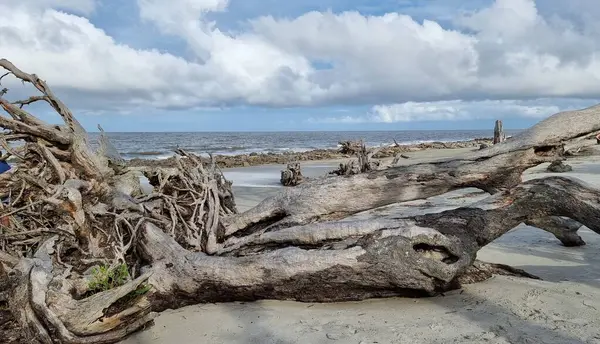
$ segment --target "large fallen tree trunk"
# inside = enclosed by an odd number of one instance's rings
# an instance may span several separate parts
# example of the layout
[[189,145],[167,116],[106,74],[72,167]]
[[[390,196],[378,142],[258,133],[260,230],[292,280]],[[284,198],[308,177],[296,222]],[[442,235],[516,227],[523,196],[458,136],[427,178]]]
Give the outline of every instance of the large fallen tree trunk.
[[[154,190],[150,195],[142,195],[137,174],[127,168],[104,134],[98,152],[89,147],[86,133],[68,109],[37,76],[23,72],[6,60],[0,60],[0,65],[16,78],[34,85],[42,94],[22,101],[9,102],[2,91],[0,104],[9,116],[0,116],[0,142],[17,162],[12,172],[0,175],[0,189],[6,201],[0,213],[9,223],[0,227],[0,303],[8,303],[12,318],[6,321],[23,327],[21,342],[104,343],[115,342],[148,323],[157,311],[192,303],[269,298],[327,301],[398,295],[430,295],[459,286],[460,282],[481,280],[491,272],[520,273],[506,268],[475,263],[476,251],[523,221],[555,234],[567,246],[584,244],[575,231],[583,224],[598,232],[600,191],[576,180],[556,178],[520,183],[523,170],[559,158],[564,152],[564,145],[600,131],[599,107],[557,114],[504,143],[455,158],[386,169],[350,176],[316,179],[285,191],[238,215],[229,183],[213,163],[206,166],[199,157],[178,150],[177,168],[144,170]],[[480,203],[440,213],[361,220],[353,216],[378,207],[433,196],[464,187],[476,187],[493,194]],[[22,108],[33,101],[45,101],[62,117],[64,125],[49,125]],[[23,141],[20,147],[10,146],[9,141]]]
[[574,179],[553,177],[527,182],[511,190],[502,192],[467,207],[431,214],[386,220],[369,219],[346,222],[329,222],[293,227],[237,239],[237,243],[219,253],[226,256],[217,257],[186,251],[154,225],[148,223],[142,232],[141,250],[152,265],[150,283],[159,287],[153,297],[157,302],[164,301],[163,307],[171,307],[173,303],[248,300],[259,298],[291,299],[305,301],[339,301],[398,295],[430,295],[458,287],[459,278],[469,271],[479,249],[525,221],[541,217],[568,216],[586,225],[595,232],[600,233],[600,191]]

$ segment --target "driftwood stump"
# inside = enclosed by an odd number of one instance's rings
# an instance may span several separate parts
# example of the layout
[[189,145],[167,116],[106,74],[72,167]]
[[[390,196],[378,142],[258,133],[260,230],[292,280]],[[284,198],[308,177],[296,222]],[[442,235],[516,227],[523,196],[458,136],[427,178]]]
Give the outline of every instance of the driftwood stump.
[[[524,221],[552,233],[566,246],[585,244],[576,233],[582,224],[600,234],[600,191],[576,179],[555,177],[523,182],[520,174],[533,166],[563,158],[566,145],[600,131],[600,106],[554,115],[500,145],[452,158],[381,169],[366,168],[373,151],[357,164],[364,173],[311,180],[293,188],[286,188],[246,212],[237,213],[230,183],[212,161],[207,164],[194,155],[178,150],[175,169],[150,168],[145,172],[155,190],[149,195],[139,194],[139,178],[126,167],[105,136],[100,151],[93,151],[87,143],[87,135],[68,108],[54,95],[48,85],[34,74],[23,72],[7,60],[0,60],[7,75],[35,85],[40,94],[24,100],[8,101],[2,91],[0,105],[7,114],[0,117],[0,141],[10,156],[17,158],[16,168],[0,176],[0,192],[7,201],[0,210],[0,216],[9,220],[0,230],[0,329],[19,336],[18,341],[36,343],[114,343],[146,325],[161,310],[197,303],[270,298],[305,301],[337,301],[403,295],[424,297],[460,287],[461,283],[481,281],[496,272],[524,274],[508,267],[481,264],[475,261],[477,251]],[[427,198],[465,187],[476,187],[491,194],[487,199],[460,208],[437,213],[379,218],[374,211],[367,218],[359,216],[369,210],[401,202]],[[49,125],[25,110],[23,106],[36,101],[46,101],[63,119],[62,125]],[[120,271],[118,279],[111,279],[110,286],[98,288],[99,271],[116,271]],[[23,142],[16,148],[6,142]],[[358,151],[366,154],[363,144]]]
[[346,141],[340,142],[340,153],[345,154],[352,154],[356,156],[358,160],[352,160],[346,163],[340,163],[339,168],[328,173],[339,176],[347,176],[370,172],[378,169],[380,162],[372,159],[374,155],[380,151],[380,148],[368,149],[362,140],[360,141]]
[[348,140],[350,141],[341,141],[337,143],[340,145],[339,151],[341,154],[354,155],[359,151],[362,149],[363,143],[362,141],[352,141]]
[[496,120],[494,130],[493,144],[497,144],[505,141],[506,137],[503,131],[503,124],[501,120]]
[[571,166],[564,163],[563,160],[556,160],[549,165],[547,169],[548,172],[559,173],[569,172],[573,170]]
[[281,175],[280,180],[281,184],[285,186],[296,186],[303,182],[304,178],[301,172],[301,167],[299,162],[295,162],[287,164],[286,169],[281,171]]

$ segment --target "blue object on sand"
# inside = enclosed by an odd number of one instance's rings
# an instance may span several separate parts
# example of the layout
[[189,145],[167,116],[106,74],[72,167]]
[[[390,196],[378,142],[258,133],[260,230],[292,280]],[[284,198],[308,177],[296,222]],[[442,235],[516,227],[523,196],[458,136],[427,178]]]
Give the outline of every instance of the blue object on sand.
[[5,161],[0,161],[0,174],[5,172],[11,169],[11,166]]
[[[0,174],[5,172],[11,169],[11,166],[5,161],[0,161]],[[0,200],[3,203],[9,203],[9,197],[6,197]]]

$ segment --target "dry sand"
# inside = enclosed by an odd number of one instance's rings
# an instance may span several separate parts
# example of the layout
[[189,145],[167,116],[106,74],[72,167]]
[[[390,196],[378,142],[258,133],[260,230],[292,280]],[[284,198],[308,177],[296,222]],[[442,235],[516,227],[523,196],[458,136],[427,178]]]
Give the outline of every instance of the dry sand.
[[[480,251],[479,258],[485,261],[509,264],[540,276],[543,281],[497,276],[485,282],[468,286],[440,297],[421,299],[407,299],[395,298],[343,303],[316,304],[274,301],[196,305],[162,313],[156,320],[156,325],[129,338],[125,343],[258,343],[366,343],[600,343],[600,236],[586,229],[579,231],[588,245],[576,248],[564,248],[552,235],[535,228],[520,226]],[[441,210],[468,203],[485,196],[474,188],[389,208],[381,212],[382,216],[397,211]],[[576,176],[600,188],[600,159],[596,157],[569,160],[574,170],[562,176]],[[277,188],[237,187],[236,197],[245,209],[278,189]],[[550,175],[543,172],[547,164],[528,171],[525,178],[530,179]]]

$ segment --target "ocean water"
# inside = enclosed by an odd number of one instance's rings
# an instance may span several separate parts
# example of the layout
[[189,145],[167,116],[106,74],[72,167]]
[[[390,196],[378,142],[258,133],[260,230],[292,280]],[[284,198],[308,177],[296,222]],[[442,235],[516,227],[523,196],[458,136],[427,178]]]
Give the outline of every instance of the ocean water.
[[[438,130],[434,131],[379,131],[291,132],[209,132],[119,133],[115,132],[107,134],[114,146],[125,159],[140,158],[166,158],[173,155],[173,150],[178,147],[198,154],[214,154],[229,155],[246,154],[254,152],[262,153],[302,152],[315,149],[330,148],[336,148],[339,141],[350,140],[362,140],[369,146],[392,145],[395,139],[399,144],[407,144],[438,141],[443,142],[469,140],[476,138],[493,136],[493,130],[451,130],[445,131]],[[90,138],[92,145],[96,145],[99,137],[99,133],[90,133]],[[507,130],[506,135],[514,135],[519,130]]]

